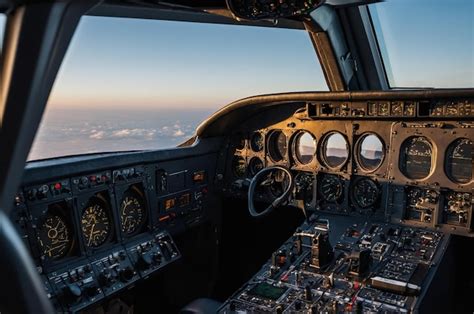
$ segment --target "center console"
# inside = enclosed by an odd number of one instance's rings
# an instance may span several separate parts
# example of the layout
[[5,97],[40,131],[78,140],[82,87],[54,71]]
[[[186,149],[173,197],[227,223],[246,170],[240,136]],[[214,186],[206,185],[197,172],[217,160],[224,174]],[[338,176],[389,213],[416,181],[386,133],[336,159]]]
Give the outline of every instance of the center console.
[[371,312],[411,312],[419,309],[442,260],[449,241],[449,236],[436,231],[382,222],[367,222],[339,217],[329,217],[313,215],[275,252],[261,270],[223,304],[218,313],[261,312],[284,313],[306,312],[310,313]]

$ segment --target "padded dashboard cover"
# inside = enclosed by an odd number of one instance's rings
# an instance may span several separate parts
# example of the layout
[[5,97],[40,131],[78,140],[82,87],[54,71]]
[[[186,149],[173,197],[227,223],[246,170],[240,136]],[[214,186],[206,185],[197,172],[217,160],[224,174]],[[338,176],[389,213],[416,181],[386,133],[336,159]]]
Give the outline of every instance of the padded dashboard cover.
[[27,250],[18,234],[12,225],[10,220],[0,208],[0,285],[0,313],[54,313],[54,310],[47,296],[39,277],[35,266]]
[[254,96],[238,100],[220,109],[198,126],[196,133],[198,137],[202,138],[225,135],[248,117],[277,106],[284,104],[288,104],[290,109],[295,110],[301,107],[301,103],[309,101],[336,101],[379,100],[402,99],[425,99],[447,97],[474,97],[474,89],[470,88],[465,88],[461,89],[444,89],[410,90],[369,91],[339,92],[296,92],[272,94]]

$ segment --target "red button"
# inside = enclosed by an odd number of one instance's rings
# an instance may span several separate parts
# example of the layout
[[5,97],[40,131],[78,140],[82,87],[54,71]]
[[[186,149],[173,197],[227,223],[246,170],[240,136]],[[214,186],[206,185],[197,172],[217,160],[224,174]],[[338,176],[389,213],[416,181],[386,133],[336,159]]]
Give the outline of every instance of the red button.
[[56,183],[54,186],[54,187],[56,190],[60,190],[61,188],[61,183]]

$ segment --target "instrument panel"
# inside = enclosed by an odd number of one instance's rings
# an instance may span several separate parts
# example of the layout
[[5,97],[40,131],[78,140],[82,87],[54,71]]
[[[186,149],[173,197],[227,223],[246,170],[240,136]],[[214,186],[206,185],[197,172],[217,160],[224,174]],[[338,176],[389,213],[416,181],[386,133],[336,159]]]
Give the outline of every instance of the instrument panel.
[[[339,214],[377,217],[395,223],[404,223],[409,225],[429,227],[451,233],[474,236],[474,222],[472,218],[474,189],[473,172],[473,153],[474,123],[466,117],[471,116],[473,100],[452,101],[444,100],[421,101],[404,99],[399,101],[355,102],[330,101],[318,103],[310,102],[295,111],[293,115],[276,122],[266,122],[265,116],[271,116],[270,112],[250,118],[230,136],[230,142],[241,142],[241,147],[229,146],[228,155],[239,162],[230,164],[229,186],[223,190],[245,198],[245,186],[234,184],[236,180],[250,179],[260,169],[274,165],[286,166],[296,175],[303,172],[313,175],[312,191],[307,193],[315,198],[314,206],[305,209]],[[259,146],[253,145],[257,136]]]
[[172,236],[207,220],[206,207],[209,189],[208,178],[211,174],[207,157],[196,157],[188,164],[189,168],[183,170],[180,163],[142,164],[115,169],[99,171],[56,179],[50,178],[45,182],[26,184],[16,196],[14,212],[18,222],[17,227],[32,255],[49,297],[58,311],[75,312],[88,308],[100,301],[129,287],[138,281],[149,277],[181,257],[180,252]]

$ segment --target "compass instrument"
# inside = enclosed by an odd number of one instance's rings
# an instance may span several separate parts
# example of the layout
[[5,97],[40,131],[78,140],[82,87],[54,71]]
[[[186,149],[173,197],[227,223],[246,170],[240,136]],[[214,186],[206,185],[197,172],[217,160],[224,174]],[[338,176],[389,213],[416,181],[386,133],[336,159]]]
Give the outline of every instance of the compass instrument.
[[80,221],[82,231],[85,241],[86,247],[96,248],[108,241],[112,235],[112,221],[110,216],[109,207],[103,197],[99,196],[94,196],[89,201],[85,208],[83,209]]
[[125,235],[130,236],[134,235],[142,229],[146,222],[146,216],[147,218],[144,196],[139,189],[133,186],[124,193],[120,206],[120,216],[121,230]]

